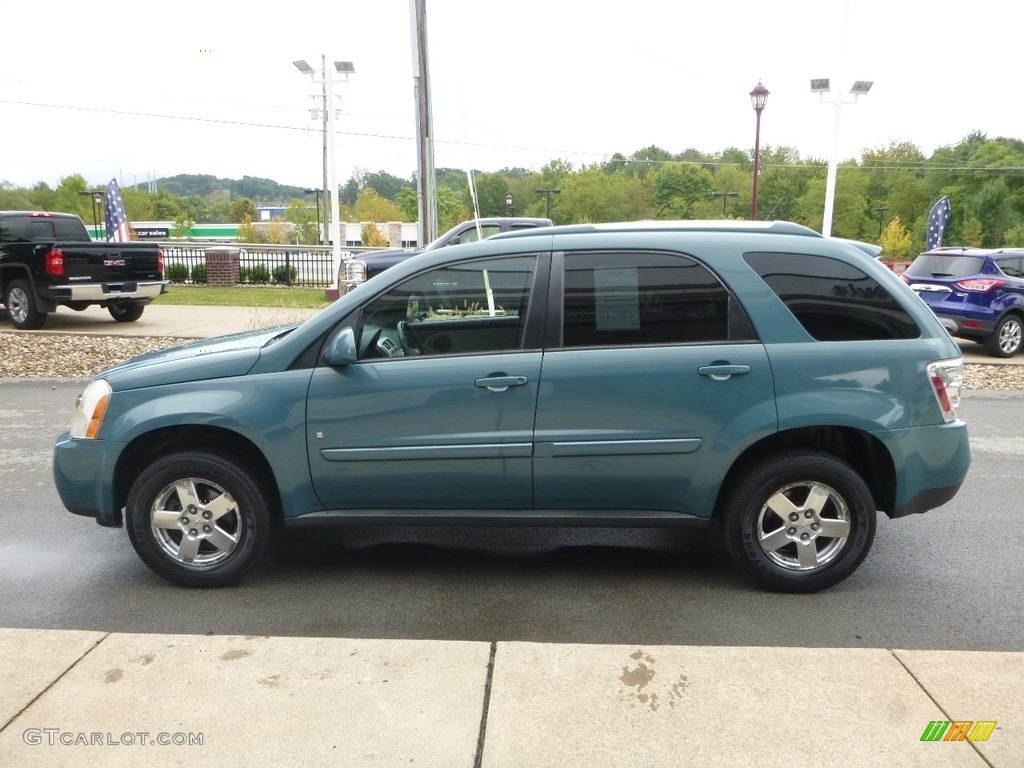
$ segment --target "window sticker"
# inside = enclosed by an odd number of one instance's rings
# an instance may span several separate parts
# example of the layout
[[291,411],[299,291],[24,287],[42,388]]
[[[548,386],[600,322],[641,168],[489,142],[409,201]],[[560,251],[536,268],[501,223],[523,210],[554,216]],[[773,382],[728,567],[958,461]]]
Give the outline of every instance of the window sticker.
[[636,267],[594,270],[596,325],[597,331],[620,330],[640,330],[638,271]]

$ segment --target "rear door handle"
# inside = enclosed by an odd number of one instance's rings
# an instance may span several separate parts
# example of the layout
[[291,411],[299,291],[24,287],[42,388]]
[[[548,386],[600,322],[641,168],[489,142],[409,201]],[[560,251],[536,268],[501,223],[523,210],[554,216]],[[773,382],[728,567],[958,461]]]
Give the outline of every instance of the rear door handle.
[[751,369],[749,365],[719,364],[713,364],[698,368],[698,373],[703,376],[707,376],[714,380],[719,381],[726,380],[735,375],[741,375],[749,373]]
[[517,376],[497,375],[478,379],[475,381],[475,385],[480,388],[485,388],[494,392],[502,392],[513,386],[522,386],[528,383],[528,378],[524,376]]

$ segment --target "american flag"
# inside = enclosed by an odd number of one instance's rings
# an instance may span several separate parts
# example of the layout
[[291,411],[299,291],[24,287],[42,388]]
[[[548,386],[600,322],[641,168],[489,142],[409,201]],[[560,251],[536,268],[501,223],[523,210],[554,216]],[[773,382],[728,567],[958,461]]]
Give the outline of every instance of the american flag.
[[951,215],[951,205],[948,196],[944,196],[934,204],[929,215],[926,236],[926,250],[930,250],[937,247],[941,246],[944,233]]
[[107,186],[105,204],[105,217],[107,241],[126,242],[130,240],[128,223],[119,188],[116,179],[112,179]]

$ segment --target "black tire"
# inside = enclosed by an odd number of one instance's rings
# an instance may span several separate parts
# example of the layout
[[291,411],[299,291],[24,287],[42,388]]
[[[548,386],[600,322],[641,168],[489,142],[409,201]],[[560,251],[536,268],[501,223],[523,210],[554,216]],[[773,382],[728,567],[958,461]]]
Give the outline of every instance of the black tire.
[[122,302],[108,305],[108,311],[115,321],[122,322],[134,322],[141,318],[145,308],[145,304],[129,302]]
[[1021,349],[1024,330],[1021,318],[1011,314],[1004,317],[998,322],[992,333],[984,337],[982,341],[987,353],[991,356],[999,358],[1007,358],[1015,356]]
[[126,510],[126,524],[131,542],[142,560],[157,574],[178,585],[190,587],[221,587],[237,582],[262,561],[268,552],[276,527],[274,510],[264,487],[246,467],[220,454],[181,452],[158,459],[142,471],[130,490]]
[[855,571],[869,551],[875,534],[877,513],[873,497],[863,480],[850,466],[830,455],[807,451],[790,451],[771,458],[755,466],[742,477],[725,502],[723,526],[726,547],[738,565],[762,587],[770,590],[797,593],[814,592],[837,584]]
[[8,285],[4,300],[13,327],[19,330],[35,330],[41,328],[45,322],[47,313],[39,310],[35,298],[35,294],[29,281],[16,279]]

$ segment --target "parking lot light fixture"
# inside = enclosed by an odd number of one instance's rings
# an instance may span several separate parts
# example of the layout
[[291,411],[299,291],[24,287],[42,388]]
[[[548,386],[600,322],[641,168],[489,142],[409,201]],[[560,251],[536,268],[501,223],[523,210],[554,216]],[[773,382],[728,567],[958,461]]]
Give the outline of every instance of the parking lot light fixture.
[[[853,100],[844,101],[838,90],[833,101],[834,109],[834,117],[832,149],[828,167],[822,229],[822,234],[827,237],[831,235],[834,206],[839,146],[840,114],[842,105],[856,103],[858,97],[867,94],[873,85],[873,81],[858,80],[854,82],[850,90]],[[824,78],[810,80],[812,94],[816,92],[824,103],[824,95],[831,92],[830,79]]]
[[[769,92],[759,79],[758,83],[750,93],[751,104],[756,114],[755,141],[753,159],[753,178],[751,212],[751,220],[757,220],[759,177],[759,149],[761,114],[765,107]],[[723,214],[724,212],[725,201],[723,197]]]

